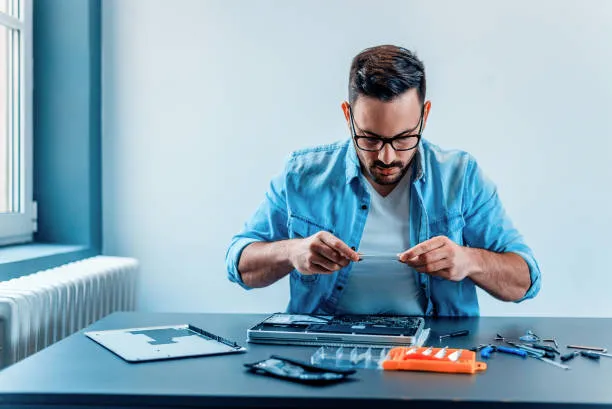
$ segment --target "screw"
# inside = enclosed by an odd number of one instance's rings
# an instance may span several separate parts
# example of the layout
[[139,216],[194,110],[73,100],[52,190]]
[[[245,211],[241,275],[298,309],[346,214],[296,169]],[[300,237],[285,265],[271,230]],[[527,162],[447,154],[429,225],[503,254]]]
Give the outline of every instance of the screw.
[[550,342],[554,343],[555,347],[558,349],[559,347],[557,341],[553,338],[549,338],[551,339],[544,339],[541,341],[546,342]]

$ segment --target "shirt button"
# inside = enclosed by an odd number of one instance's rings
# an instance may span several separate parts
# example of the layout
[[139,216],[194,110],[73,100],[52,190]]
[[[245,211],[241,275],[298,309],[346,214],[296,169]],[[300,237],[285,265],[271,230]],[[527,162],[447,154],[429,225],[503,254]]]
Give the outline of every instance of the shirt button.
[[365,204],[361,206],[362,211],[363,210],[367,210],[368,206],[367,208],[367,204],[366,206]]
[[354,251],[356,251],[356,247],[354,246],[353,246],[350,248]]
[[339,291],[341,291],[343,288],[343,286],[339,285],[335,288]]

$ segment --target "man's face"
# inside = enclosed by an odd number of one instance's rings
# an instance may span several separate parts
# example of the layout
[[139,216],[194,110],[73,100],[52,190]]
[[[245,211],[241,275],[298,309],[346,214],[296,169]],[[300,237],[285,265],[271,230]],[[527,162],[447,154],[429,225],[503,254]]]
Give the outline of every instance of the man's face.
[[[416,89],[411,89],[393,100],[385,102],[375,98],[360,95],[349,109],[348,103],[342,104],[350,130],[351,126],[350,112],[352,112],[355,136],[380,137],[386,140],[396,137],[407,137],[418,134],[421,123],[421,114],[423,113],[423,129],[429,111],[430,103],[426,101],[425,106],[420,102]],[[396,150],[388,143],[384,144],[380,151],[365,151],[358,146],[365,146],[366,141],[374,141],[374,139],[359,139],[359,145],[355,146],[364,173],[368,180],[382,187],[392,187],[399,182],[408,170],[417,149],[403,150]],[[404,141],[411,139],[404,138],[395,142],[397,147]],[[357,143],[354,138],[353,143]],[[417,138],[412,139],[416,142]]]

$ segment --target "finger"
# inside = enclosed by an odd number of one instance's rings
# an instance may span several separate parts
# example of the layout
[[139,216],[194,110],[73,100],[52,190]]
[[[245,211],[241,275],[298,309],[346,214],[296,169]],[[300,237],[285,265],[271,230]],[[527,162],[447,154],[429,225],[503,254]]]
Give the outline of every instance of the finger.
[[426,265],[449,257],[449,252],[447,246],[443,246],[433,250],[410,259],[409,259],[404,262],[414,268],[421,267]]
[[322,274],[329,274],[334,272],[312,261],[307,261],[307,262],[297,269],[300,273],[305,275]]
[[306,275],[325,274],[329,274],[333,273],[333,272],[323,268],[320,266],[313,264],[305,270],[304,271],[300,270],[298,270],[302,275]]
[[337,251],[342,255],[353,261],[359,261],[359,256],[357,252],[353,250],[341,240],[330,233],[326,232],[322,232],[320,238],[322,242],[323,242],[333,249]]
[[442,275],[443,271],[452,267],[452,263],[450,259],[444,259],[415,268],[418,272],[430,274],[435,275]]
[[320,269],[321,270],[320,274],[330,274],[341,269],[342,267],[335,263],[331,262],[323,257],[315,255],[311,261],[312,266],[316,269]]
[[330,247],[326,244],[322,242],[314,244],[313,249],[315,252],[328,260],[342,267],[344,267],[349,264],[349,260],[341,254],[334,249]]
[[406,262],[404,261],[411,259],[420,255],[441,247],[445,245],[447,238],[444,236],[438,236],[418,244],[410,249],[399,255],[400,261]]

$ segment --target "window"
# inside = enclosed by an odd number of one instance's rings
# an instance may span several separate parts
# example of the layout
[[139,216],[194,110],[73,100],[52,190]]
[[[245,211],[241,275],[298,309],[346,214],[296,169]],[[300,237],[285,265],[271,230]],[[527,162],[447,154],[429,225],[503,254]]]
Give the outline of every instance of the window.
[[35,227],[35,206],[32,195],[32,36],[31,24],[32,14],[32,0],[0,0],[0,245],[31,241]]

